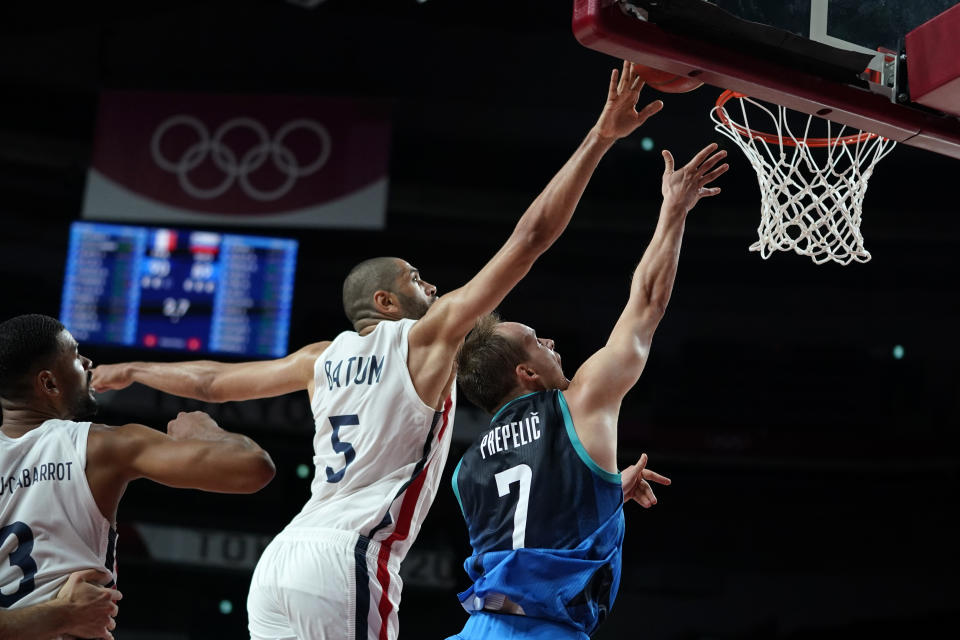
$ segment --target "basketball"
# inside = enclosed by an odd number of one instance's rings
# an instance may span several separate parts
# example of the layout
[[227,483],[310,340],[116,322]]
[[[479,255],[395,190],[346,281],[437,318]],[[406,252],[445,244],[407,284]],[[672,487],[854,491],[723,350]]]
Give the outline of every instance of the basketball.
[[700,87],[704,82],[686,76],[680,75],[638,64],[633,65],[636,74],[649,86],[659,91],[669,93],[682,93],[691,91]]

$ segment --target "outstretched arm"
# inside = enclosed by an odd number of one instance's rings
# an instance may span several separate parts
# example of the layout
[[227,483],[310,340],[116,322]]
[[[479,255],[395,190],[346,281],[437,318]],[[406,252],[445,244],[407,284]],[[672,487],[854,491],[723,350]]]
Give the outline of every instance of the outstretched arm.
[[92,385],[97,392],[124,388],[135,382],[175,395],[210,402],[236,401],[275,396],[306,389],[312,394],[313,368],[315,361],[330,343],[318,342],[307,346],[281,359],[240,363],[226,363],[211,361],[194,361],[165,363],[131,362],[99,366],[93,369]]
[[478,317],[495,309],[507,294],[528,272],[537,258],[549,248],[567,226],[587,184],[602,157],[615,141],[629,134],[662,108],[662,102],[655,100],[638,113],[635,107],[643,84],[630,63],[625,62],[622,73],[612,72],[605,106],[599,119],[576,151],[522,216],[505,244],[474,278],[465,285],[441,297],[411,331],[409,368],[419,395],[429,404],[434,404],[449,377],[456,350]]
[[587,450],[597,463],[608,469],[616,469],[616,424],[622,397],[635,385],[645,366],[654,332],[663,316],[672,292],[687,214],[701,198],[716,195],[721,189],[706,186],[729,169],[726,163],[714,168],[725,155],[724,151],[715,152],[718,145],[712,144],[701,150],[685,167],[675,170],[673,158],[669,151],[663,151],[665,166],[662,190],[664,198],[656,230],[633,276],[629,299],[605,346],[587,360],[576,373],[565,393],[578,434]]

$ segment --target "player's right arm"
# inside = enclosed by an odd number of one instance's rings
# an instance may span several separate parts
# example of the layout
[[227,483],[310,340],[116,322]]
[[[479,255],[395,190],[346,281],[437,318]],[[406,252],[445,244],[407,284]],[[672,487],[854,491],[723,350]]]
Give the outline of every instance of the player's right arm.
[[181,413],[170,421],[166,433],[138,424],[129,424],[117,427],[98,425],[91,428],[88,446],[87,474],[98,505],[106,517],[110,519],[128,482],[142,477],[168,486],[224,493],[253,493],[265,486],[274,476],[275,468],[269,455],[249,437],[223,430],[204,412]]
[[331,343],[326,341],[309,345],[283,358],[271,360],[236,363],[227,363],[212,361],[194,361],[161,363],[151,362],[130,362],[98,366],[93,369],[92,386],[99,392],[124,388],[135,382],[178,396],[209,402],[237,401],[276,396],[306,389],[312,394],[313,368],[316,360]]
[[663,151],[665,166],[662,189],[664,198],[656,230],[633,276],[628,301],[605,346],[588,359],[576,373],[564,395],[583,446],[598,465],[609,470],[616,470],[617,424],[621,400],[638,380],[646,363],[654,332],[663,316],[672,293],[687,214],[702,197],[716,195],[721,189],[706,186],[729,169],[727,164],[716,166],[725,155],[714,143],[704,148],[685,166],[675,170],[673,158],[669,151]]
[[598,121],[576,151],[522,216],[505,244],[474,278],[462,287],[442,296],[410,331],[409,343],[411,348],[407,363],[416,388],[422,399],[432,405],[438,400],[451,373],[450,367],[457,348],[478,317],[495,309],[509,292],[528,272],[537,258],[551,246],[567,226],[587,184],[602,157],[617,140],[629,134],[662,108],[663,102],[655,101],[637,113],[636,106],[642,84],[632,65],[625,62],[622,73],[612,72],[605,106]]
[[96,579],[105,574],[98,570],[93,569],[72,574],[55,599],[42,603],[14,609],[0,609],[0,640],[46,640],[66,634],[80,638],[102,638],[114,640],[110,631],[115,628],[114,618],[119,610],[115,602],[123,598],[119,591],[95,584]]

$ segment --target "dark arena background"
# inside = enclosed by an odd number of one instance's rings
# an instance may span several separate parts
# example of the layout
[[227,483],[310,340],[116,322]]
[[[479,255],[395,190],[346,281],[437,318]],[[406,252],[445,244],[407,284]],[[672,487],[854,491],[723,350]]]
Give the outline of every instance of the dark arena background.
[[[843,267],[781,252],[765,261],[746,248],[756,239],[760,202],[755,173],[739,150],[714,130],[707,113],[721,90],[706,85],[690,94],[641,93],[641,104],[660,97],[666,108],[604,157],[568,230],[501,306],[501,314],[556,340],[568,374],[604,342],[626,298],[630,276],[652,233],[659,209],[663,147],[683,163],[711,140],[729,151],[730,172],[719,181],[724,193],[699,203],[689,217],[675,291],[641,381],[624,403],[620,424],[621,467],[649,452],[650,467],[673,478],[651,511],[629,504],[622,585],[616,606],[595,637],[657,640],[909,638],[954,638],[960,625],[960,535],[955,514],[960,497],[960,412],[957,160],[902,145],[878,165],[865,199],[862,229],[872,261]],[[603,106],[613,59],[580,46],[571,33],[571,2],[564,0],[417,1],[147,0],[61,5],[6,2],[0,12],[0,175],[2,318],[33,312],[59,316],[71,223],[81,219],[103,91],[294,95],[357,100],[383,110],[390,124],[386,223],[381,230],[193,224],[195,228],[299,240],[289,337],[290,351],[348,329],[340,304],[340,283],[352,264],[375,255],[400,255],[444,292],[463,284],[497,250],[522,212],[582,140]],[[306,500],[312,475],[312,422],[304,393],[267,401],[207,406],[136,387],[103,396],[99,420],[112,425],[135,421],[161,428],[181,410],[204,408],[226,428],[246,432],[271,452],[278,468],[275,480],[255,496],[222,496],[170,489],[143,481],[131,485],[120,507],[118,640],[175,640],[246,637],[246,589],[259,552]],[[401,638],[443,638],[458,631],[467,617],[455,595],[468,585],[461,564],[470,549],[448,476],[485,417],[463,400],[441,491],[402,572]],[[181,352],[91,344],[81,349],[97,363],[194,357]],[[145,217],[133,224],[164,226],[165,222]]]

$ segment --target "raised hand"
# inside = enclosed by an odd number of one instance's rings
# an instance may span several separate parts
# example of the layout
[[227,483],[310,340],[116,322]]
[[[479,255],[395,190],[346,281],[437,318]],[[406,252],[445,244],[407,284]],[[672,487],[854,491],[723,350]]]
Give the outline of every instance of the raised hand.
[[646,121],[651,116],[663,109],[663,101],[655,100],[638,112],[636,107],[643,82],[636,72],[633,63],[624,61],[622,73],[618,73],[616,69],[612,71],[607,100],[600,117],[594,128],[601,137],[614,140],[627,136]]
[[716,151],[718,147],[717,143],[712,143],[703,149],[688,163],[679,169],[674,170],[674,160],[672,155],[667,149],[662,152],[665,165],[662,186],[662,191],[665,206],[675,205],[681,207],[684,213],[691,210],[701,198],[720,194],[720,188],[706,186],[729,169],[729,165],[723,164],[714,168],[719,161],[727,155],[725,150]]
[[122,389],[132,384],[133,378],[128,367],[119,364],[117,365],[99,365],[92,370],[91,386],[98,392]]
[[122,594],[117,590],[100,586],[97,581],[107,576],[104,572],[94,569],[72,573],[65,584],[58,593],[56,602],[70,610],[68,617],[70,624],[66,631],[72,636],[83,638],[95,638],[113,640],[113,635],[109,632],[116,627],[114,619],[118,612],[116,602],[122,598]]
[[194,439],[201,440],[216,440],[224,437],[225,433],[209,415],[201,411],[180,412],[176,418],[168,423],[167,432],[170,437],[176,440]]
[[673,482],[668,478],[646,468],[648,460],[647,453],[642,453],[637,463],[621,471],[621,478],[624,502],[633,500],[645,508],[649,508],[658,503],[652,488],[651,482],[667,486]]

